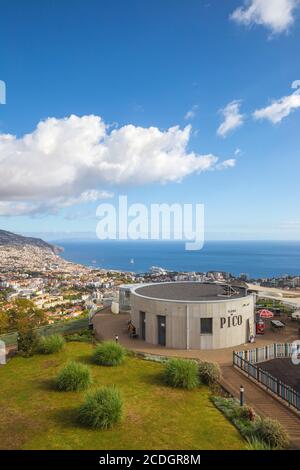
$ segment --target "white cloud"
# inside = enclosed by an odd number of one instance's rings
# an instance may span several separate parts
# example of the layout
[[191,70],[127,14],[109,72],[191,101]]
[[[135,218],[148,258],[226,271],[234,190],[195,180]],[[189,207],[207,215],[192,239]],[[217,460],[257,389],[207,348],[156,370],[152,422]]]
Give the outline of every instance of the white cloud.
[[234,167],[236,164],[236,159],[231,158],[231,159],[226,160],[218,164],[217,165],[217,169],[220,170],[221,170]]
[[39,202],[37,201],[32,202],[30,201],[0,201],[0,216],[29,215],[36,215],[44,213],[50,213],[55,214],[60,209],[66,208],[74,205],[85,204],[89,202],[93,202],[114,197],[112,192],[91,190],[90,191],[86,191],[75,197],[54,197],[44,201]]
[[226,137],[228,133],[239,127],[243,124],[244,120],[244,115],[240,113],[240,109],[241,101],[239,100],[234,100],[228,104],[225,108],[220,111],[224,118],[224,120],[217,130],[217,134],[222,137]]
[[38,209],[38,205],[36,204],[32,204],[24,202],[1,201],[0,201],[0,216],[15,216],[13,215],[19,216],[31,214],[32,215],[36,214]]
[[177,126],[162,131],[155,127],[144,128],[131,125],[127,125],[117,129],[110,129],[100,117],[94,115],[79,117],[73,115],[63,119],[50,118],[39,123],[36,129],[31,133],[18,138],[12,135],[0,135],[0,215],[19,215],[52,212],[67,206],[93,201],[111,196],[109,189],[119,185],[130,184],[138,185],[157,182],[163,183],[179,181],[187,175],[217,168],[218,158],[212,154],[200,155],[187,149],[191,132],[191,125],[181,129]]
[[184,119],[187,120],[191,120],[195,118],[197,113],[198,107],[198,105],[195,105],[185,114]]
[[91,202],[95,202],[100,200],[103,199],[112,198],[114,194],[110,192],[106,191],[90,190],[88,190],[83,192],[78,196],[72,197],[68,197],[54,198],[55,206],[60,208],[64,207],[68,207],[74,205],[83,204]]
[[[278,100],[274,100],[269,106],[254,111],[253,115],[252,115],[254,119],[258,120],[262,119],[266,119],[270,121],[275,124],[280,122],[292,112],[299,108],[300,108],[300,94],[294,93],[290,95],[285,96]],[[292,88],[296,88],[295,84],[296,82],[292,83]]]
[[236,9],[231,15],[231,19],[239,23],[252,26],[254,24],[262,25],[269,29],[273,34],[281,33],[288,30],[295,20],[295,11],[299,4],[299,0],[244,0],[244,5]]

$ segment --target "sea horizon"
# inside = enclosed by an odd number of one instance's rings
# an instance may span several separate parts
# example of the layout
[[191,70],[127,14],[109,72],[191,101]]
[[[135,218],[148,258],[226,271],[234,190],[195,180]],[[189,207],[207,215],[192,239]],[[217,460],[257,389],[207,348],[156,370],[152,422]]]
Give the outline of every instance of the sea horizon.
[[212,240],[206,241],[202,249],[197,251],[185,251],[185,241],[167,240],[81,240],[64,239],[51,242],[62,247],[64,251],[60,254],[66,260],[95,268],[140,273],[147,272],[153,266],[159,266],[171,271],[190,272],[225,271],[237,276],[243,273],[254,279],[290,275],[294,276],[300,274],[300,241],[292,240],[226,240],[222,241]]

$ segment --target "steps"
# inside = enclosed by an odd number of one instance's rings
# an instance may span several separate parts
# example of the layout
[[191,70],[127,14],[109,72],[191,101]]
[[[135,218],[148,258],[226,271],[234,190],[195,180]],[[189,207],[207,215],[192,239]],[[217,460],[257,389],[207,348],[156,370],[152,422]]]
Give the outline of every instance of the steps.
[[256,412],[262,416],[273,418],[278,420],[285,428],[289,435],[293,449],[300,449],[300,418],[296,414],[266,391],[261,388],[239,371],[232,366],[221,366],[223,376],[221,384],[230,394],[238,398],[240,393],[240,386],[243,385],[245,389],[245,403],[253,407]]

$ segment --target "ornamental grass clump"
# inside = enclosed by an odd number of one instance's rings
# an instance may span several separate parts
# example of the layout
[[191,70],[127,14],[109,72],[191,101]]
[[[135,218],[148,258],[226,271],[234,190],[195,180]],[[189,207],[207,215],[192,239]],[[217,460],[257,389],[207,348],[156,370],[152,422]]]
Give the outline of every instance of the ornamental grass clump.
[[84,403],[80,407],[78,411],[78,422],[82,425],[96,429],[107,429],[118,423],[122,419],[123,403],[119,390],[113,386],[100,388],[92,393],[88,394]]
[[115,366],[119,365],[123,363],[126,355],[126,349],[118,343],[111,341],[105,341],[97,346],[93,356],[93,360],[96,364],[106,366]]
[[190,390],[195,388],[199,386],[198,367],[197,362],[192,360],[178,359],[171,359],[165,364],[164,375],[164,379],[166,384],[172,387],[180,388],[184,388]]
[[75,362],[69,362],[59,373],[56,379],[56,386],[57,390],[62,391],[81,391],[87,389],[90,384],[91,386],[92,380],[90,370],[86,365]]
[[199,376],[200,382],[206,385],[210,386],[215,385],[220,381],[221,377],[221,371],[219,366],[217,363],[209,362],[200,362],[199,365]]
[[55,334],[53,335],[47,336],[43,336],[39,338],[37,346],[37,351],[42,354],[52,354],[58,352],[62,350],[65,344],[65,341],[62,335]]
[[247,444],[246,448],[247,450],[262,451],[272,450],[272,448],[267,444],[259,439],[255,437],[245,439],[247,440]]
[[258,423],[256,431],[256,436],[262,441],[269,446],[274,449],[284,449],[289,447],[289,439],[288,435],[286,431],[281,424],[281,423],[276,420],[269,418],[262,418]]

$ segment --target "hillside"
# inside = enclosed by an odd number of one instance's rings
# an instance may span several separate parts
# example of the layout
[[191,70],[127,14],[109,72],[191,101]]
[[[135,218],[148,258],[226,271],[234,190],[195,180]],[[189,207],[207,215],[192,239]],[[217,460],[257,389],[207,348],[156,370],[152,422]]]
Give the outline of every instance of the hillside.
[[9,232],[4,230],[0,230],[0,246],[21,247],[30,246],[35,247],[49,251],[55,254],[61,253],[62,249],[44,241],[42,239],[30,237],[26,237]]
[[21,236],[4,230],[0,230],[0,273],[32,271],[36,272],[45,271],[62,271],[70,273],[89,270],[83,266],[67,261],[58,255],[63,251],[63,249],[46,242],[39,238],[27,237]]

